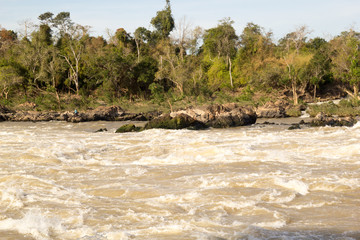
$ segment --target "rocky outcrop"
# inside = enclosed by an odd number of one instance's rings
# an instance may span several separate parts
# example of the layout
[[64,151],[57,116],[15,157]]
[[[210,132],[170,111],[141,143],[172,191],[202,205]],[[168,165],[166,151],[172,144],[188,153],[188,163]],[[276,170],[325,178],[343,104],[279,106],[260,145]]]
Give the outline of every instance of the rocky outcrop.
[[256,109],[256,113],[258,118],[283,118],[287,116],[286,113],[285,107],[280,103],[274,103],[268,102],[270,103],[267,103],[263,106],[261,106]]
[[126,124],[122,126],[117,129],[115,133],[119,133],[132,132],[138,132],[142,130],[143,130],[143,128],[135,126],[134,124]]
[[65,121],[72,122],[77,123],[75,122],[96,121],[113,121],[122,120],[121,118],[126,115],[124,111],[118,106],[105,107],[101,106],[93,110],[88,111],[75,114],[75,113],[67,111],[62,113],[58,112],[49,112],[45,111],[41,112],[35,111],[9,111],[11,110],[6,111],[1,108],[0,111],[0,119],[11,121],[32,121],[36,122],[41,121]]
[[334,117],[328,116],[325,114],[321,112],[320,113],[316,115],[314,119],[311,121],[310,126],[316,127],[323,126],[333,126],[331,127],[340,126],[345,126],[350,127],[356,124],[357,120],[352,117]]
[[8,119],[8,115],[12,113],[12,111],[5,107],[1,105],[0,106],[0,122],[3,121],[7,121]]
[[144,129],[151,129],[155,128],[168,129],[183,129],[185,128],[194,130],[198,130],[207,128],[207,127],[204,123],[199,121],[188,115],[183,113],[180,113],[175,115],[171,116],[171,114],[166,114],[154,119],[150,121],[145,125]]
[[247,107],[241,107],[234,103],[229,104],[219,105],[212,105],[207,107],[199,108],[190,108],[182,110],[161,116],[149,122],[145,127],[145,129],[157,128],[174,129],[181,129],[185,128],[196,129],[203,129],[209,127],[220,128],[224,128],[248,125],[254,124],[256,121],[256,113],[251,108]]
[[45,121],[58,120],[62,120],[61,118],[61,114],[57,112],[46,112],[28,111],[21,111],[13,113],[8,113],[6,114],[7,120],[14,121]]
[[118,106],[109,106],[111,107],[100,106],[98,108],[84,112],[75,114],[66,113],[67,117],[66,121],[75,122],[96,121],[114,121],[118,120],[116,119],[126,114],[125,113],[124,110],[123,110]]

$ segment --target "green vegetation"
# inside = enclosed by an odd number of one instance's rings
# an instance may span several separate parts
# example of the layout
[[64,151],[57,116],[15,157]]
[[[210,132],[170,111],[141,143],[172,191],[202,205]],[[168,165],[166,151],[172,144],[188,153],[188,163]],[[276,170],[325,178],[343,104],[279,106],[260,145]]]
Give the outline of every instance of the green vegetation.
[[133,132],[138,132],[144,129],[140,127],[137,127],[133,124],[127,124],[122,126],[116,130],[116,133],[120,133]]
[[[90,36],[89,27],[76,24],[71,20],[69,12],[61,12],[56,15],[48,12],[39,15],[35,31],[22,34],[6,29],[0,29],[0,104],[10,107],[32,103],[35,110],[67,110],[92,108],[102,105],[120,104],[124,109],[138,111],[161,110],[165,111],[182,107],[212,103],[236,102],[242,104],[262,105],[269,101],[276,101],[277,97],[283,96],[296,106],[303,101],[314,101],[331,87],[349,95],[355,100],[359,98],[360,70],[360,34],[351,29],[328,41],[321,38],[309,38],[309,30],[305,27],[301,27],[288,34],[277,42],[273,40],[272,33],[253,23],[248,23],[238,37],[233,26],[234,22],[229,18],[223,18],[216,27],[204,30],[199,27],[191,28],[185,19],[176,23],[173,17],[170,0],[166,0],[165,8],[157,12],[151,21],[152,29],[140,27],[133,33],[129,33],[121,27],[106,40],[101,36]],[[355,105],[336,107],[328,105],[325,106],[311,106],[310,110],[312,115],[320,111],[339,114],[339,109],[352,115],[357,113],[354,109]],[[298,116],[301,112],[295,107],[287,111],[290,116]]]
[[329,116],[335,115],[340,117],[351,116],[359,116],[360,114],[360,103],[357,101],[351,100],[353,101],[343,100],[338,104],[331,102],[319,105],[310,105],[307,111],[310,115],[311,117],[315,117],[317,114],[321,112]]

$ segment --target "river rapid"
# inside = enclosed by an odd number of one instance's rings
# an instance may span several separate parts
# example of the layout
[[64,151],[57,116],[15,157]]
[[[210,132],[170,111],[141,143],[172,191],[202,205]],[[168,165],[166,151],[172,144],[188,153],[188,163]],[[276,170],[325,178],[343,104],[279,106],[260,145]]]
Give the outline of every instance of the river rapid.
[[[3,122],[0,127],[0,239],[19,240],[23,239],[54,240],[78,239],[82,240],[149,239],[198,239],[202,240],[239,239],[360,239],[360,123],[351,128],[343,127],[306,128],[298,130],[287,130],[288,126],[256,124],[252,126],[227,129],[212,129],[201,131],[177,130],[149,130],[138,133],[114,134],[115,129],[124,123],[114,122],[92,122],[75,124],[62,122],[19,123]],[[108,132],[94,133],[97,129],[107,127]]]

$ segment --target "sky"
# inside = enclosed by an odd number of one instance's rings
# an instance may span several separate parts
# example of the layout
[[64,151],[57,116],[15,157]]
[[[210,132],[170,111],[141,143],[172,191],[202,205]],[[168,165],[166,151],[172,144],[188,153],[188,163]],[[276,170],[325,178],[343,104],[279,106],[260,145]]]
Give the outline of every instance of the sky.
[[[312,31],[311,36],[329,39],[351,28],[360,31],[360,0],[354,0],[171,0],[172,11],[176,22],[185,17],[192,27],[198,26],[207,29],[217,26],[219,20],[229,17],[235,22],[233,26],[239,35],[248,22],[252,22],[261,26],[267,31],[272,31],[275,41],[301,26],[305,25]],[[163,10],[166,0],[60,0],[0,0],[0,25],[4,28],[19,31],[23,29],[20,23],[27,19],[37,24],[37,17],[41,14],[49,11],[56,14],[63,11],[70,12],[71,18],[75,23],[91,26],[91,35],[107,37],[106,28],[114,31],[119,28],[123,28],[130,33],[134,32],[137,27],[144,27],[151,29],[150,20],[155,16],[157,11]]]

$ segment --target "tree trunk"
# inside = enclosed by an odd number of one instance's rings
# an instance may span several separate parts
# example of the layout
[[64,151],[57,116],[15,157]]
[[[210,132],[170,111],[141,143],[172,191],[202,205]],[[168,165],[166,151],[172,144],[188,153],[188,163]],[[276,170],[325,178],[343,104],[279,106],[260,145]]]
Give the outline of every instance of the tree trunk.
[[232,71],[232,64],[231,59],[228,55],[229,68],[229,72],[230,80],[231,88],[233,88],[233,84]]
[[316,97],[317,87],[315,83],[314,85],[314,96],[313,97],[315,101]]
[[137,63],[141,62],[140,61],[140,49],[138,40],[135,38],[135,41],[137,49],[137,53],[138,57],[137,55],[138,59],[137,57]]
[[353,87],[354,94],[354,98],[357,99],[359,98],[358,94],[359,90],[359,87],[357,83],[355,83]]
[[296,83],[293,82],[292,85],[293,99],[295,107],[297,104],[298,106],[298,99],[297,88]]

